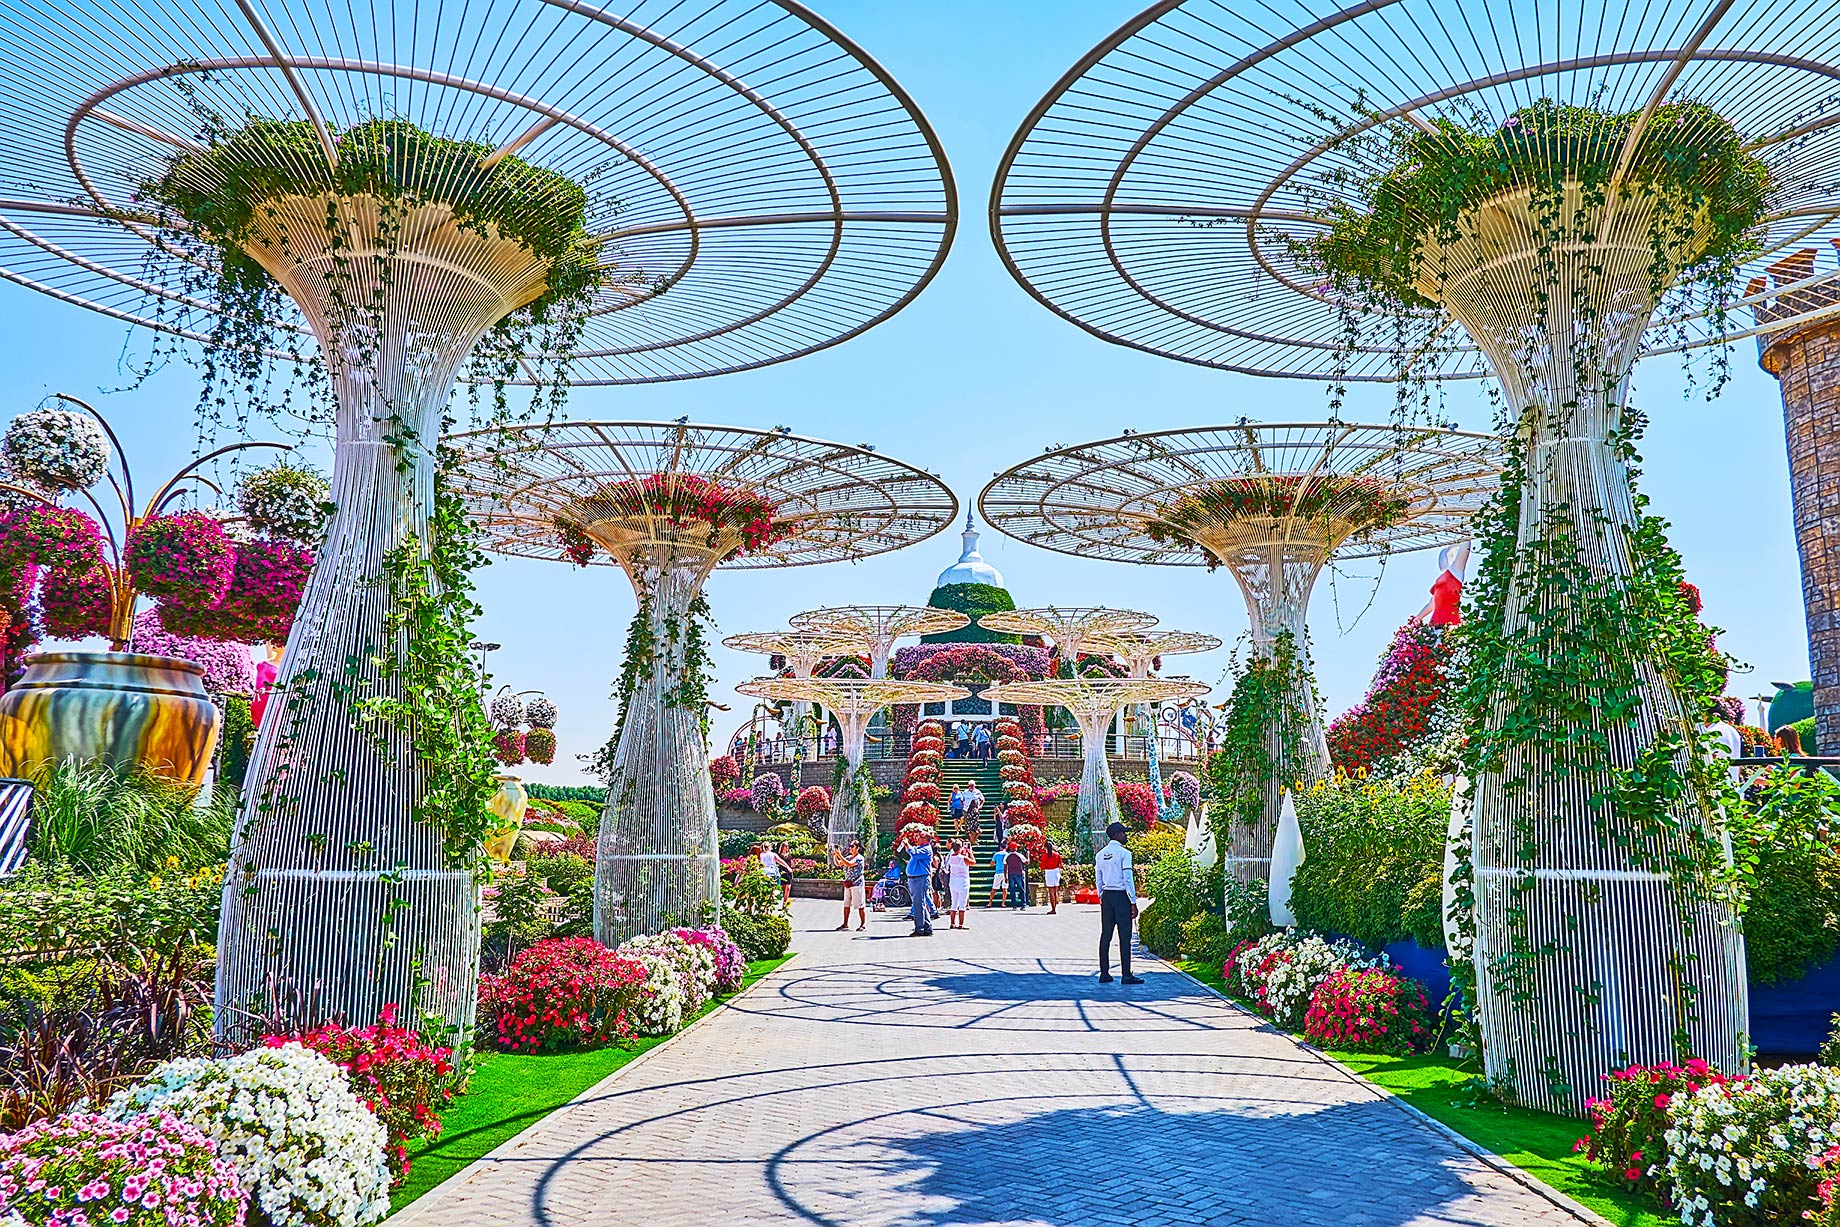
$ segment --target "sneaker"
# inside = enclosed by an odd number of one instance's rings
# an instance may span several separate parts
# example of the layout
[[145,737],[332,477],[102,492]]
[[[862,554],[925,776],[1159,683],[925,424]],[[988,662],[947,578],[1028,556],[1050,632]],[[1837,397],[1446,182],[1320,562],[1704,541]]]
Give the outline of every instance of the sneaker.
[[1108,974],[1101,974],[1099,977],[1099,982],[1105,984],[1109,984],[1113,982],[1113,977]]
[[1127,986],[1134,985],[1140,985],[1144,983],[1143,979],[1131,975],[1127,975],[1122,978],[1122,983]]

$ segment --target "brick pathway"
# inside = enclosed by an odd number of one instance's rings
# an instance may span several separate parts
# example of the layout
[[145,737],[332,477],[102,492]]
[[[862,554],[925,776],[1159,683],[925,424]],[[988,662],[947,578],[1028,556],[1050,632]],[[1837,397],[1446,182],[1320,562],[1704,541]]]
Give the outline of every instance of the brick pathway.
[[973,913],[971,930],[905,940],[906,924],[875,916],[866,935],[831,933],[832,904],[800,901],[795,912],[797,959],[743,998],[543,1121],[390,1220],[396,1227],[698,1227],[763,1223],[879,1227],[1268,1224],[1272,1227],[1578,1224],[1578,1216],[1465,1151],[1367,1086],[1151,959],[1140,963],[1145,986],[1098,985],[1091,967],[1097,908],[1066,908],[1060,916]]

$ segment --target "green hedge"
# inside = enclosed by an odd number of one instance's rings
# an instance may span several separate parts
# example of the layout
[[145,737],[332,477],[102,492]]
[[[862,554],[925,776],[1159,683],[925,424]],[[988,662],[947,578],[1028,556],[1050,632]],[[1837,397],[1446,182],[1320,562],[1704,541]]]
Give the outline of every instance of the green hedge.
[[1770,984],[1800,978],[1814,965],[1832,958],[1840,946],[1840,855],[1827,848],[1804,849],[1765,847],[1759,853],[1754,886],[1743,919],[1749,980],[1754,984]]
[[935,589],[928,601],[929,606],[965,613],[972,619],[967,626],[954,631],[924,636],[922,643],[1021,643],[1021,636],[986,630],[978,625],[978,619],[986,613],[1015,610],[1014,600],[1006,590],[983,584],[955,584]]
[[531,797],[552,802],[587,802],[596,808],[594,816],[598,817],[598,807],[604,806],[606,798],[606,788],[591,786],[557,786],[538,783],[530,783],[525,786]]
[[1442,948],[1441,887],[1443,851],[1451,807],[1451,790],[1436,777],[1416,777],[1402,783],[1354,780],[1344,776],[1320,782],[1297,795],[1297,810],[1307,856],[1293,879],[1291,903],[1300,927],[1347,936],[1376,948],[1412,938],[1427,948]]

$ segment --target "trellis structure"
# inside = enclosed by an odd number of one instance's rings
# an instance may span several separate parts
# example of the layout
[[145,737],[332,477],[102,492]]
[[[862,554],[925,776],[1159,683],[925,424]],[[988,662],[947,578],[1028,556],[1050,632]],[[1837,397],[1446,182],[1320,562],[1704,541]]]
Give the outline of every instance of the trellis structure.
[[[1736,336],[1733,287],[1794,251],[1840,233],[1840,122],[1832,114],[1840,12],[1775,0],[1695,0],[1641,13],[1569,0],[1517,0],[1466,9],[1459,24],[1434,0],[1381,0],[1328,11],[1296,0],[1244,11],[1210,0],[1162,0],[1093,49],[1035,107],[1006,151],[992,196],[992,227],[1009,268],[1044,305],[1108,340],[1222,369],[1347,381],[1401,381],[1404,408],[1419,379],[1490,374],[1499,381],[1520,442],[1522,480],[1501,633],[1520,639],[1555,607],[1533,589],[1537,567],[1562,573],[1574,593],[1625,592],[1638,583],[1630,539],[1639,522],[1627,460],[1629,375],[1637,357]],[[1729,1071],[1744,1066],[1747,1006],[1742,947],[1727,911],[1665,866],[1693,862],[1712,835],[1695,787],[1667,803],[1664,822],[1600,806],[1652,746],[1691,742],[1697,722],[1656,662],[1629,654],[1615,666],[1634,673],[1632,719],[1570,726],[1569,744],[1603,746],[1606,767],[1558,772],[1541,752],[1514,751],[1475,779],[1476,956],[1487,1075],[1534,1105],[1578,1112],[1610,1068],[1692,1052]],[[1506,151],[1488,195],[1423,192],[1390,199],[1386,233],[1417,237],[1417,259],[1368,263],[1366,281],[1324,261],[1325,243],[1372,222],[1370,189],[1405,171],[1402,149],[1458,161],[1459,140]],[[1766,172],[1757,225],[1705,265],[1693,259],[1724,219],[1752,213],[1682,187],[1663,223],[1654,148],[1690,151],[1703,138],[1720,154],[1675,162],[1683,175],[1724,173],[1726,153]],[[1786,335],[1840,309],[1833,268],[1753,287],[1757,335]],[[1536,544],[1571,538],[1571,556],[1542,563]],[[1572,138],[1525,134],[1527,120],[1572,127]],[[1676,775],[1694,775],[1690,746],[1671,759]],[[1597,711],[1586,681],[1568,705]],[[1481,732],[1508,742],[1498,713]]]
[[[1214,635],[1169,629],[1151,629],[1110,635],[1103,642],[1104,649],[1117,656],[1125,663],[1132,679],[1149,678],[1163,656],[1202,653],[1216,650],[1223,646],[1223,640]],[[1160,820],[1170,820],[1176,813],[1166,794],[1159,760],[1158,727],[1153,715],[1146,710],[1144,714],[1150,731],[1147,737],[1147,761],[1149,781],[1154,792]]]
[[1045,606],[989,613],[980,617],[979,625],[985,629],[1051,640],[1060,659],[1070,666],[1076,665],[1080,655],[1108,651],[1104,644],[1107,637],[1147,629],[1155,624],[1156,616],[1145,612],[1104,607]]
[[[359,701],[401,701],[388,659],[411,650],[395,632],[385,566],[427,542],[436,484],[434,448],[457,376],[554,384],[557,362],[572,359],[574,384],[651,382],[746,369],[808,353],[856,335],[905,305],[937,272],[956,223],[955,187],[937,139],[909,99],[865,53],[794,0],[719,0],[689,9],[661,0],[604,8],[585,0],[517,0],[459,8],[321,0],[33,0],[5,5],[0,83],[0,277],[204,347],[204,365],[231,399],[265,400],[271,389],[243,371],[252,347],[324,367],[336,440],[330,524],[280,671],[286,717],[265,722],[251,761],[219,939],[217,1017],[226,1028],[282,990],[322,1015],[364,1024],[389,1002],[471,1024],[480,914],[470,852],[419,818],[427,775],[414,735],[356,713]],[[534,349],[517,351],[500,322],[548,292],[553,258],[502,229],[462,218],[440,193],[515,192],[525,164],[556,178],[520,199],[520,221],[538,229],[585,192],[587,240],[564,253],[592,296],[551,317]],[[478,145],[477,166],[457,165],[423,194],[385,200],[351,184],[341,138],[368,124]],[[307,187],[258,201],[243,231],[211,231],[145,190],[166,179],[218,203],[257,180],[210,178],[214,156],[233,141]],[[225,288],[251,271],[221,257],[231,243],[267,274],[261,297]]]
[[[1441,429],[1331,424],[1255,424],[1134,434],[1048,452],[995,477],[980,496],[980,512],[992,526],[1024,542],[1079,556],[1158,565],[1228,567],[1242,590],[1250,621],[1255,667],[1282,669],[1280,692],[1265,714],[1264,775],[1255,821],[1233,821],[1226,862],[1233,875],[1247,882],[1267,876],[1283,788],[1328,769],[1309,660],[1306,611],[1315,582],[1332,557],[1369,558],[1446,543],[1467,534],[1469,520],[1498,484],[1501,444],[1490,436]],[[1100,651],[1129,640],[1100,633],[1091,641]]]
[[[737,651],[757,653],[783,658],[792,678],[809,678],[823,660],[834,656],[868,654],[871,646],[868,638],[842,633],[833,634],[793,629],[777,631],[752,632],[729,636],[722,641],[724,646]],[[803,720],[810,707],[805,700],[797,700],[795,707],[795,737],[802,739]]]
[[997,703],[1054,705],[1066,709],[1078,725],[1082,736],[1083,771],[1073,824],[1076,858],[1090,860],[1095,850],[1106,844],[1106,828],[1120,817],[1106,745],[1108,730],[1122,709],[1136,704],[1205,697],[1210,687],[1190,678],[1075,677],[1000,684],[988,688],[985,695]]
[[[595,935],[610,944],[696,914],[720,898],[714,795],[708,769],[706,695],[696,603],[712,570],[806,565],[867,556],[918,542],[953,524],[958,500],[936,477],[864,448],[818,441],[783,432],[682,424],[591,422],[526,427],[461,436],[455,442],[467,450],[458,481],[489,548],[506,555],[561,560],[578,532],[594,544],[586,562],[620,566],[634,587],[642,624],[628,651],[634,689],[626,696],[596,857]],[[751,508],[747,524],[718,524],[661,505],[647,490],[692,491],[725,506]]]
[[908,636],[939,634],[959,629],[969,624],[970,618],[964,613],[925,606],[893,605],[856,605],[837,607],[825,607],[796,614],[790,620],[793,627],[807,631],[857,637],[867,642],[872,678],[885,678],[895,641]]
[[[872,854],[876,846],[874,825],[875,809],[871,789],[873,782],[864,762],[867,727],[878,712],[893,704],[944,702],[969,696],[969,691],[953,685],[879,678],[760,678],[737,687],[738,693],[766,700],[816,702],[838,721],[845,768],[833,795],[827,831],[827,848],[843,850],[852,838],[861,837]],[[796,792],[800,782],[794,778],[792,789]]]

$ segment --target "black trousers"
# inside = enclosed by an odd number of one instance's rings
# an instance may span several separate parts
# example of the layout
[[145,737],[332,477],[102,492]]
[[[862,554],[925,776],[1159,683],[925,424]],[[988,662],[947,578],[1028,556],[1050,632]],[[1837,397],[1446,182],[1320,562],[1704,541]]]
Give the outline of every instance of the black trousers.
[[1102,923],[1099,950],[1099,963],[1102,976],[1109,975],[1110,947],[1114,931],[1119,935],[1121,972],[1126,978],[1131,975],[1131,951],[1133,927],[1132,902],[1128,892],[1121,890],[1109,890],[1102,893],[1100,902]]

